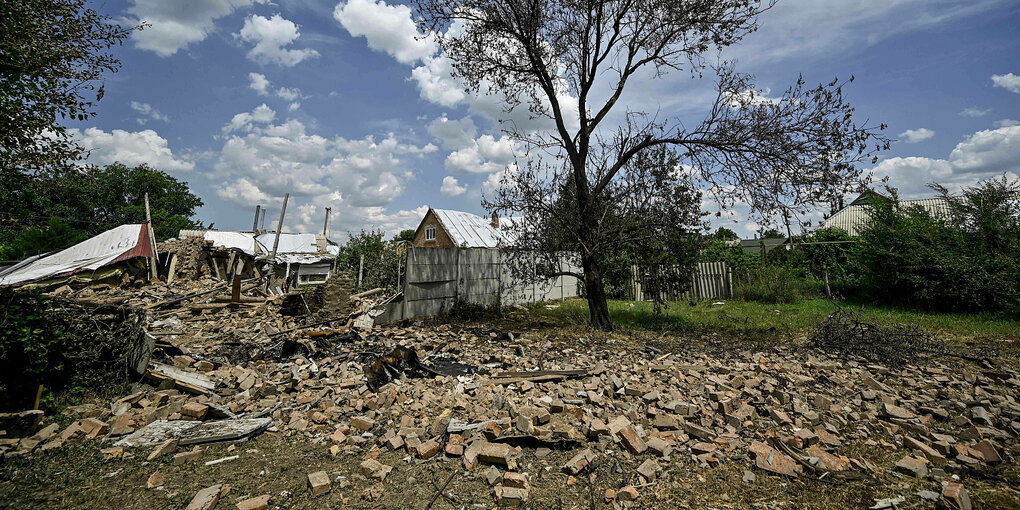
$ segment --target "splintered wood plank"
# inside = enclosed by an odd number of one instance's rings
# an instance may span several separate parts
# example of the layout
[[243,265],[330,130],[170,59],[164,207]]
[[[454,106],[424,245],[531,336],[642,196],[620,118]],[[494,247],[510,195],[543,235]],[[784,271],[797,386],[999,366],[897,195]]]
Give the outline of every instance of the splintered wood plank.
[[160,363],[152,363],[146,376],[160,381],[165,380],[173,380],[176,386],[193,393],[204,394],[212,392],[215,387],[215,383],[206,375],[181,369],[168,365]]

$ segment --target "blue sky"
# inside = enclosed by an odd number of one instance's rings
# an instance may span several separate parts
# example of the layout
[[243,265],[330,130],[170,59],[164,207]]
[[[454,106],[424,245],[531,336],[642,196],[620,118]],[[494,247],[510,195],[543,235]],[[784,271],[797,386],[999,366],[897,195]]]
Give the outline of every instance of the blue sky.
[[[330,235],[342,241],[346,232],[379,227],[391,233],[416,226],[427,206],[457,209],[483,214],[480,196],[494,186],[520,149],[500,132],[497,120],[506,117],[498,95],[469,96],[449,73],[449,63],[432,42],[417,38],[410,7],[381,1],[263,0],[104,0],[91,6],[127,24],[143,20],[152,25],[115,50],[124,67],[106,79],[106,93],[93,120],[68,126],[91,152],[90,163],[148,163],[188,182],[205,203],[198,217],[225,230],[251,227],[255,205],[268,206],[267,226],[276,221],[284,192],[292,193],[284,230],[313,232],[321,228],[324,207],[332,207]],[[930,195],[925,184],[936,181],[953,188],[1005,173],[1020,174],[1020,3],[1008,0],[784,0],[761,17],[761,29],[720,57],[735,60],[737,70],[754,74],[759,89],[778,95],[802,73],[809,84],[856,76],[846,91],[859,119],[888,125],[887,135],[898,140],[869,171],[893,184],[908,198]],[[680,74],[633,83],[622,100],[626,106],[697,123],[715,92],[712,77],[697,81]],[[746,237],[760,227],[738,213],[721,221]],[[515,111],[516,122],[540,130],[544,124]]]

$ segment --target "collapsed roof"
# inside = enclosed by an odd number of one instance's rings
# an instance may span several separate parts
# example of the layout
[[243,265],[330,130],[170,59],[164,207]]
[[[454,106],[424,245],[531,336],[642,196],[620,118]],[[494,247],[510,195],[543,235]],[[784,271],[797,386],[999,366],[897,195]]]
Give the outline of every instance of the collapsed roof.
[[[333,241],[320,234],[280,233],[275,262],[281,264],[309,264],[334,259],[339,253],[339,246]],[[261,234],[245,232],[203,230],[180,230],[179,238],[201,237],[217,246],[230,250],[237,250],[254,257],[267,257],[272,253],[276,235],[273,231]]]
[[153,253],[147,226],[143,224],[130,224],[117,227],[70,247],[50,255],[27,260],[23,263],[12,267],[0,274],[0,285],[17,285],[66,276],[87,271],[95,271],[106,266],[137,257],[151,257]]

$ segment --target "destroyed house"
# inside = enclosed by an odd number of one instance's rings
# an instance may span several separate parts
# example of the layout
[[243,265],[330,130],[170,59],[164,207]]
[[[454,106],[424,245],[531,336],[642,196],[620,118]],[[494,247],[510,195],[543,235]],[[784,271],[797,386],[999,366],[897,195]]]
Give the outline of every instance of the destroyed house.
[[416,247],[429,248],[498,248],[501,241],[505,240],[506,233],[500,230],[499,217],[495,212],[489,219],[473,214],[461,211],[442,209],[435,209],[430,207],[417,228],[411,244]]
[[274,276],[281,279],[295,282],[297,286],[316,285],[327,282],[339,250],[338,244],[319,234],[280,233],[278,243],[274,232],[260,233],[220,231],[182,230],[179,234],[181,240],[200,238],[203,242],[201,259],[207,263],[211,273],[221,279],[229,279],[233,276],[250,277],[257,266],[262,273],[266,270],[265,262],[270,262],[275,244],[276,254],[271,262]]
[[[339,249],[338,244],[328,239],[324,235],[315,234],[280,233],[274,265],[278,274],[282,271],[285,279],[296,273],[296,281],[298,285],[314,285],[324,283],[329,277],[331,271],[335,264]],[[274,251],[275,233],[265,233],[258,236],[256,240],[270,254]]]
[[0,286],[27,286],[46,287],[77,282],[94,282],[102,280],[118,280],[127,275],[132,276],[147,271],[146,260],[153,256],[152,241],[146,224],[129,224],[119,226],[58,252],[32,257],[0,271]]

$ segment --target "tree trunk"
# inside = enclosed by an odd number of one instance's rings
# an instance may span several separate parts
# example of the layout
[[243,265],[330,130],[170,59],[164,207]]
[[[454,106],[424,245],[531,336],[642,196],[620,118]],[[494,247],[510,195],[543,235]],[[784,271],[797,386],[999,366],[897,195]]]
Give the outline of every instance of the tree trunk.
[[587,299],[590,317],[590,325],[594,328],[604,331],[610,331],[614,328],[609,315],[607,299],[603,284],[601,271],[593,257],[585,255],[582,259],[582,266],[584,273],[585,294]]

